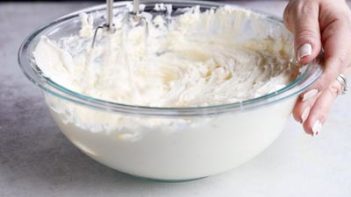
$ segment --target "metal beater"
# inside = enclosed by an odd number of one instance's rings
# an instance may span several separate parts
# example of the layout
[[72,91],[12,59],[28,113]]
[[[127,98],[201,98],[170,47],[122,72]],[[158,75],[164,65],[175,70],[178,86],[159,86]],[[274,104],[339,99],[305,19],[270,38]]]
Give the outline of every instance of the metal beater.
[[[113,23],[113,0],[106,0],[106,4],[107,8],[106,7],[107,13],[107,23],[104,24],[97,27],[95,30],[92,43],[91,48],[94,48],[97,36],[99,30],[105,30],[110,33],[114,33],[116,29],[115,30],[115,26]],[[133,10],[132,12],[128,14],[127,18],[128,22],[132,22],[134,26],[145,25],[145,30],[147,36],[148,33],[148,25],[146,20],[145,17],[141,16],[140,13],[140,1],[138,0],[133,0]]]

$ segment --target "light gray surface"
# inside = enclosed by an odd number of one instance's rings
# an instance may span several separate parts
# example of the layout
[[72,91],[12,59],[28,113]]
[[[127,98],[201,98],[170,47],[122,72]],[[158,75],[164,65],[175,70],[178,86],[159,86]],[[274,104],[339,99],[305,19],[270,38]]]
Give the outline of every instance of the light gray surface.
[[[290,120],[285,130],[277,141],[264,152],[255,159],[240,167],[224,174],[192,182],[176,183],[161,183],[146,181],[124,175],[101,165],[84,155],[69,143],[54,124],[45,106],[39,89],[29,82],[19,70],[16,59],[17,50],[23,38],[39,25],[43,24],[71,11],[86,7],[93,3],[0,3],[0,81],[0,196],[168,196],[172,197],[185,196],[317,196],[322,197],[339,196],[351,196],[351,94],[339,98],[336,103],[321,135],[314,138],[305,135],[299,125]],[[280,16],[286,2],[261,2],[242,2],[241,5],[273,13]]]

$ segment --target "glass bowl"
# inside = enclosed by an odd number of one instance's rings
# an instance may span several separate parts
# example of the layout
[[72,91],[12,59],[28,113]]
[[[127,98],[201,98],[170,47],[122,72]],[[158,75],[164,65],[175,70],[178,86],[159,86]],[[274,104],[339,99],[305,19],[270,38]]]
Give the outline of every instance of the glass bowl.
[[[318,59],[304,67],[296,79],[284,88],[260,97],[239,102],[213,106],[177,108],[164,108],[126,105],[102,100],[77,93],[52,81],[44,76],[33,60],[32,53],[41,36],[45,35],[51,39],[56,39],[78,33],[80,26],[80,12],[93,13],[98,23],[102,23],[105,12],[105,6],[96,6],[64,16],[37,30],[26,38],[19,50],[19,63],[26,77],[43,90],[45,99],[53,118],[66,137],[83,152],[95,160],[105,165],[125,173],[140,177],[161,180],[174,181],[194,179],[217,174],[233,168],[249,160],[267,148],[281,133],[299,94],[306,89],[318,79],[322,72]],[[279,19],[255,12],[249,16],[260,20],[265,27],[264,31],[257,32],[249,28],[243,28],[243,35],[260,38],[266,36],[292,38]],[[226,4],[197,1],[173,1],[164,1],[173,4],[173,9],[190,7],[198,5],[204,10]],[[131,2],[119,2],[114,4],[114,10],[125,8]],[[146,11],[161,1],[144,1]],[[240,10],[244,8],[233,7]]]

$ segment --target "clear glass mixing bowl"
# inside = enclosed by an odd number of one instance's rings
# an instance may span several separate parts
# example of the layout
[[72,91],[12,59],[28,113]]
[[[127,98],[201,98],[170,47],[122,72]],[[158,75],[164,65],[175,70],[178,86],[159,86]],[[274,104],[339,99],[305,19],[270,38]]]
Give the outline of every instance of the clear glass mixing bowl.
[[[186,180],[209,176],[231,169],[249,160],[267,148],[280,134],[299,94],[317,80],[322,73],[322,69],[317,60],[306,67],[293,82],[278,91],[256,98],[241,102],[205,107],[163,108],[127,105],[106,101],[80,94],[58,84],[44,76],[33,60],[32,53],[42,34],[54,40],[66,36],[79,33],[80,23],[79,12],[95,13],[96,24],[102,24],[105,6],[97,6],[64,16],[37,30],[25,39],[19,51],[19,63],[24,73],[32,82],[43,90],[46,102],[54,119],[62,131],[73,144],[90,157],[110,167],[135,176],[161,180]],[[279,19],[255,12],[250,15],[259,18],[266,27],[264,31],[256,32],[252,29],[243,29],[243,34],[248,37],[264,37],[268,35],[273,37],[290,36]],[[200,5],[203,10],[225,5],[218,3],[182,0],[178,1],[162,1],[172,3],[174,9]],[[147,1],[145,10],[151,10],[158,1]],[[115,10],[126,6],[129,2],[119,2],[114,4]]]

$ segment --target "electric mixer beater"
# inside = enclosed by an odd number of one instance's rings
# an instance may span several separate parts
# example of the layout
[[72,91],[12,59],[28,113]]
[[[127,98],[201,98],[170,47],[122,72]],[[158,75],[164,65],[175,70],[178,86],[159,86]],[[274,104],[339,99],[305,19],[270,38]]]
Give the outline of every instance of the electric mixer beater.
[[[113,22],[113,0],[106,0],[106,8],[107,12],[106,13],[107,23],[101,25],[96,28],[94,33],[91,48],[94,48],[99,30],[104,30],[110,33],[114,33],[116,29],[115,30],[115,26]],[[133,0],[133,11],[129,13],[128,14],[126,18],[127,22],[135,26],[145,25],[145,32],[147,36],[148,34],[148,24],[145,18],[141,15],[140,14],[140,0]]]

